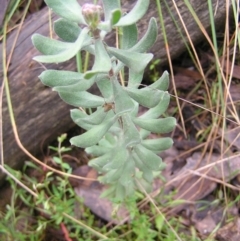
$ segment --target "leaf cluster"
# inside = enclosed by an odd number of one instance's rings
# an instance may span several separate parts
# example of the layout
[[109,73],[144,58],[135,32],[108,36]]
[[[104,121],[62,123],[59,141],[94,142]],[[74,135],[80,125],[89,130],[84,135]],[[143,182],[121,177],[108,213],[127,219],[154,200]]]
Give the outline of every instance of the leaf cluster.
[[[154,139],[147,139],[150,133],[162,134],[172,131],[176,124],[175,117],[160,117],[166,110],[169,104],[170,97],[167,91],[169,80],[167,71],[155,82],[149,86],[138,89],[142,81],[144,70],[154,56],[150,53],[146,53],[156,40],[157,36],[157,24],[154,18],[150,19],[147,30],[143,37],[139,41],[136,23],[144,15],[148,8],[149,0],[138,0],[134,8],[127,14],[123,14],[121,10],[120,1],[103,0],[103,19],[99,12],[100,8],[93,5],[81,6],[74,0],[68,1],[46,0],[47,5],[57,14],[62,17],[54,23],[54,31],[61,40],[52,39],[36,34],[32,36],[33,45],[44,55],[36,56],[35,60],[44,63],[57,63],[69,60],[79,52],[86,51],[94,56],[94,63],[91,70],[84,73],[80,73],[63,70],[46,70],[39,77],[44,84],[53,88],[65,102],[76,107],[91,108],[93,113],[89,114],[79,109],[73,109],[70,116],[78,126],[86,130],[84,134],[74,137],[70,140],[71,144],[83,148],[95,157],[88,164],[97,169],[102,175],[98,180],[110,186],[106,195],[115,197],[120,200],[131,194],[140,182],[145,186],[150,186],[154,176],[154,172],[163,170],[164,165],[158,154],[172,145],[172,139],[167,137]],[[114,30],[121,34],[120,47],[111,47],[106,44],[103,37]],[[128,81],[126,86],[119,84],[119,75],[123,69],[128,69]],[[96,83],[102,95],[100,96],[90,93],[89,88]],[[140,105],[149,109],[143,114],[138,115]]]

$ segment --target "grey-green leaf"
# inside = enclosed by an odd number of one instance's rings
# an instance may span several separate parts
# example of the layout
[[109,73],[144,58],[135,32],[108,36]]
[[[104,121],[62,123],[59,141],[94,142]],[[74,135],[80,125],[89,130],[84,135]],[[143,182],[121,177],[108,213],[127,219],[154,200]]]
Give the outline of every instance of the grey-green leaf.
[[97,171],[102,172],[102,167],[108,163],[110,159],[110,153],[107,153],[99,157],[95,158],[88,162],[88,165],[96,169]]
[[[113,169],[109,171],[101,178],[102,182],[106,183],[110,183],[112,184],[114,182],[118,181],[118,180],[121,176],[123,172],[124,166],[123,164],[122,166],[121,166],[117,169]],[[125,161],[126,163],[126,160]]]
[[121,118],[122,123],[123,127],[124,143],[126,147],[131,147],[136,145],[140,143],[141,141],[139,133],[136,127],[132,121],[130,116],[128,115],[130,114],[124,114]]
[[[116,200],[119,200],[119,202],[123,201],[126,196],[127,192],[127,189],[131,189],[128,187],[128,188],[122,185],[120,185],[122,184],[118,182],[116,186],[116,192],[115,197],[116,195]],[[133,190],[128,190],[131,191]]]
[[130,159],[127,160],[124,166],[124,168],[121,176],[119,180],[119,181],[123,186],[128,187],[133,182],[133,178],[135,174],[135,164],[131,157]]
[[120,1],[116,0],[118,1],[113,0],[115,1],[111,0],[102,0],[103,6],[104,11],[105,21],[107,20],[111,20],[110,19],[112,15],[112,11],[116,9],[120,9],[121,8],[120,3]]
[[115,97],[115,111],[118,115],[119,114],[126,112],[129,112],[133,110],[135,106],[132,100],[123,88],[119,83],[117,79],[114,79],[112,82],[114,95]]
[[103,98],[92,94],[86,91],[82,91],[80,92],[76,92],[72,93],[66,92],[59,92],[60,97],[67,103],[76,107],[93,108],[101,106],[105,103]]
[[155,119],[160,117],[166,110],[169,104],[170,100],[170,94],[169,96],[168,92],[162,92],[162,95],[160,100],[158,104],[154,107],[150,109],[140,116],[141,118],[148,119]]
[[42,72],[39,77],[43,84],[44,84],[51,87],[61,86],[65,86],[72,85],[78,83],[82,78],[83,80],[83,74],[75,72],[70,71],[58,70],[46,70]]
[[[107,147],[100,146],[98,145],[93,145],[95,146],[88,147],[85,149],[86,153],[91,154],[93,156],[98,157],[96,156],[101,156],[107,153],[111,152],[111,148]],[[111,161],[111,160],[112,159],[108,160]]]
[[140,127],[146,130],[150,131],[154,133],[168,133],[174,129],[176,125],[176,119],[172,117],[168,117],[166,118],[154,119],[136,118],[133,119],[133,122]]
[[129,49],[134,46],[137,42],[138,38],[138,32],[136,24],[132,24],[132,25],[122,27],[121,30],[120,41],[120,45],[122,49]]
[[99,145],[104,146],[111,147],[115,146],[115,145],[117,141],[117,140],[111,133],[107,133],[104,137],[99,143]]
[[151,139],[142,140],[141,144],[146,148],[153,151],[158,153],[165,150],[169,149],[173,144],[173,140],[171,138],[167,137],[161,137],[163,138]]
[[86,72],[85,76],[87,79],[93,75],[100,73],[108,73],[110,70],[112,66],[111,64],[111,60],[108,54],[102,41],[103,40],[98,39],[96,40],[95,41],[95,57],[94,64],[91,71]]
[[97,39],[95,42],[95,59],[93,67],[93,70],[97,70],[98,71],[102,70],[102,72],[108,72],[111,68],[112,67],[110,58],[102,41],[103,40]]
[[77,39],[81,31],[81,29],[78,25],[78,24],[68,20],[64,19],[58,19],[58,20],[54,22],[54,32],[63,40],[67,42],[75,42]]
[[120,146],[120,147],[113,149],[111,153],[112,153],[111,158],[111,159],[103,168],[104,171],[108,171],[113,169],[117,169],[121,167],[125,162],[128,158],[129,157],[128,152],[125,147]]
[[132,10],[127,14],[120,19],[120,21],[115,25],[118,26],[125,26],[130,25],[134,23],[135,23],[141,19],[146,12],[148,8],[149,4],[149,0],[138,0],[136,4]]
[[160,78],[152,84],[149,87],[157,89],[166,91],[168,89],[169,85],[169,75],[167,71],[164,71],[164,72]]
[[131,69],[129,69],[129,74],[128,87],[134,88],[138,88],[142,81],[144,73],[144,71],[139,72],[135,72]]
[[109,129],[114,123],[116,121],[116,117],[114,117],[106,120],[101,124],[94,127],[83,134],[72,138],[70,139],[70,143],[78,147],[84,148],[89,147],[95,145],[99,142]]
[[64,51],[71,47],[71,43],[62,42],[58,40],[48,38],[39,34],[33,34],[32,38],[32,42],[36,49],[40,52],[45,55],[54,55]]
[[124,64],[134,71],[138,73],[143,71],[147,65],[153,57],[153,54],[149,53],[143,53],[133,52],[126,50],[119,49],[111,47],[108,47],[109,52]]
[[150,49],[156,41],[157,37],[158,30],[157,23],[155,18],[151,18],[149,22],[148,28],[146,32],[139,42],[130,49],[129,50],[131,51],[143,53]]
[[93,125],[82,121],[82,117],[83,118],[87,117],[87,114],[82,111],[81,111],[77,109],[74,109],[70,111],[72,120],[79,126],[84,129],[87,130],[91,129],[93,126]]
[[135,147],[134,146],[134,150],[141,162],[143,162],[150,170],[157,171],[159,170],[162,163],[162,159],[157,155],[151,151],[147,149],[141,145],[139,145]]
[[129,96],[139,103],[141,105],[146,107],[151,108],[157,105],[160,101],[162,96],[162,92],[161,91],[156,89],[152,89],[148,87],[146,87],[142,89],[130,88],[126,88],[127,92],[128,92]]
[[97,125],[101,123],[103,121],[107,114],[107,112],[105,112],[103,107],[99,107],[96,111],[89,115],[85,113],[84,112],[77,109],[71,110],[71,116],[75,123],[79,123],[84,122],[93,125]]
[[137,168],[144,174],[142,176],[147,182],[151,183],[153,180],[153,173],[151,169],[147,166],[146,165],[146,164],[139,159],[138,155],[134,152],[133,151],[132,156],[134,161]]
[[64,92],[76,92],[88,90],[95,82],[95,77],[93,77],[89,79],[82,79],[77,83],[71,85],[65,86],[58,86],[53,88],[53,91]]
[[113,93],[113,90],[112,85],[109,78],[104,78],[98,81],[96,81],[96,83],[102,95],[105,99],[107,99],[111,97]]
[[58,15],[70,21],[75,22],[82,24],[86,23],[85,22],[85,21],[82,14],[82,10],[80,6],[76,0],[66,0],[68,1],[63,0],[59,1],[60,0],[45,0],[46,4]]
[[[86,28],[84,28],[81,32],[76,42],[72,43],[66,43],[68,46],[69,47],[64,50],[60,51],[60,49],[58,53],[55,52],[55,53],[51,55],[41,56],[37,56],[33,58],[35,60],[39,62],[48,63],[58,63],[66,61],[70,59],[76,55],[81,49],[82,48],[87,44],[86,41],[86,40],[88,37],[88,31],[90,31]],[[34,41],[34,38],[33,39]],[[90,42],[89,43],[90,45]]]

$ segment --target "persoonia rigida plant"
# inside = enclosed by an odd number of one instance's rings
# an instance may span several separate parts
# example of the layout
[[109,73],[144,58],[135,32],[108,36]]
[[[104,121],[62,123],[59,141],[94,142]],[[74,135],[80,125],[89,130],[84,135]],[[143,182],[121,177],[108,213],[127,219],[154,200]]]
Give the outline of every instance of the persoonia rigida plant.
[[[168,137],[159,137],[155,139],[148,139],[150,133],[162,134],[172,131],[177,123],[174,117],[159,118],[166,110],[169,104],[170,97],[167,91],[169,83],[169,77],[167,71],[155,82],[143,88],[139,88],[143,79],[144,70],[153,57],[153,53],[145,53],[156,42],[157,32],[157,24],[154,18],[150,19],[146,33],[138,41],[138,31],[136,22],[143,17],[149,6],[149,0],[138,0],[135,6],[128,14],[121,11],[121,5],[119,0],[102,0],[102,7],[94,4],[86,4],[81,7],[76,0],[45,0],[46,4],[61,18],[54,22],[54,31],[61,40],[50,39],[35,33],[32,37],[33,45],[43,54],[34,58],[37,62],[48,63],[57,63],[67,61],[81,51],[86,51],[94,56],[94,63],[91,70],[84,73],[61,70],[45,70],[39,77],[44,84],[53,88],[65,102],[79,108],[71,110],[71,118],[77,125],[86,130],[85,133],[70,139],[71,144],[84,149],[94,157],[88,164],[93,167],[101,174],[99,180],[109,187],[105,194],[110,197],[114,197],[118,200],[122,200],[127,196],[132,195],[135,189],[141,185],[145,188],[151,187],[155,172],[159,172],[164,168],[164,164],[158,154],[172,146],[172,139]],[[119,46],[115,47],[108,46],[104,40],[105,36],[112,31],[116,31],[120,39]],[[94,83],[99,88],[101,96],[91,94],[88,90]],[[128,79],[125,84],[119,80],[122,70],[127,72]],[[147,111],[139,116],[139,105],[146,107]],[[86,113],[83,109],[91,108],[91,114]]]

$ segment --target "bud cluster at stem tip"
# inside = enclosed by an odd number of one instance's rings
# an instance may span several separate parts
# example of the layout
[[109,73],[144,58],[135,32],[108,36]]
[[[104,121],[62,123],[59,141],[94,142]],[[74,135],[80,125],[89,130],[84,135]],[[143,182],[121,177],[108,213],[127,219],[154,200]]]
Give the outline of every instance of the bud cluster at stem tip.
[[89,26],[91,30],[96,30],[97,27],[101,19],[101,15],[100,17],[102,11],[102,7],[98,5],[92,4],[84,4],[82,7],[82,13],[86,22]]

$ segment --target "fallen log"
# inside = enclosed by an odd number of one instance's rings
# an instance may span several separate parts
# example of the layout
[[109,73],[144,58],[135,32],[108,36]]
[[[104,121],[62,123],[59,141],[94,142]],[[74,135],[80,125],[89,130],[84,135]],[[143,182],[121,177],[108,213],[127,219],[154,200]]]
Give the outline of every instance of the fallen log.
[[[40,82],[37,76],[44,70],[43,66],[31,59],[38,54],[31,42],[31,37],[33,33],[39,33],[46,36],[49,35],[48,9],[46,8],[28,17],[21,30],[16,43],[8,72],[8,78],[10,86],[11,97],[19,135],[23,145],[34,155],[39,154],[42,141],[46,145],[60,134],[69,130],[73,125],[69,115],[69,110],[72,108],[61,101],[57,94],[46,87]],[[10,122],[6,100],[4,95],[3,104],[3,140],[4,160],[6,164],[14,168],[20,167],[23,162],[27,158],[17,145],[15,140]],[[162,4],[163,17],[167,34],[169,50],[173,59],[186,49],[184,41],[178,32],[178,28],[171,17],[172,15],[179,26],[180,31],[184,32],[178,16],[172,1],[166,1],[168,5]],[[179,0],[176,3],[185,24],[190,34],[193,44],[199,41],[204,37],[183,1]],[[191,4],[202,24],[208,30],[210,25],[207,1],[203,1],[191,0]],[[216,11],[215,16],[215,21],[218,27],[223,26],[225,19],[226,9],[230,9],[231,6],[227,6],[225,1],[212,0],[213,7]],[[155,54],[155,58],[161,58],[161,64],[165,64],[167,60],[163,35],[159,26],[159,34],[157,42],[150,51]],[[157,8],[155,1],[151,1],[149,10],[138,26],[142,35],[145,32],[149,18],[154,16],[158,18]],[[70,60],[70,61],[56,65],[46,65],[45,68],[51,68],[71,70],[75,70],[75,59]],[[8,57],[18,30],[14,30],[7,39],[7,54]],[[125,0],[123,5],[124,9],[131,9],[135,2]],[[114,44],[115,38],[110,35],[107,40]],[[0,85],[4,76],[0,70]],[[0,53],[2,57],[3,47],[1,43],[0,48]],[[58,18],[52,13],[52,21]],[[80,4],[87,1],[79,0]],[[0,174],[0,181],[4,175]],[[0,60],[0,64],[2,67],[2,60]]]

